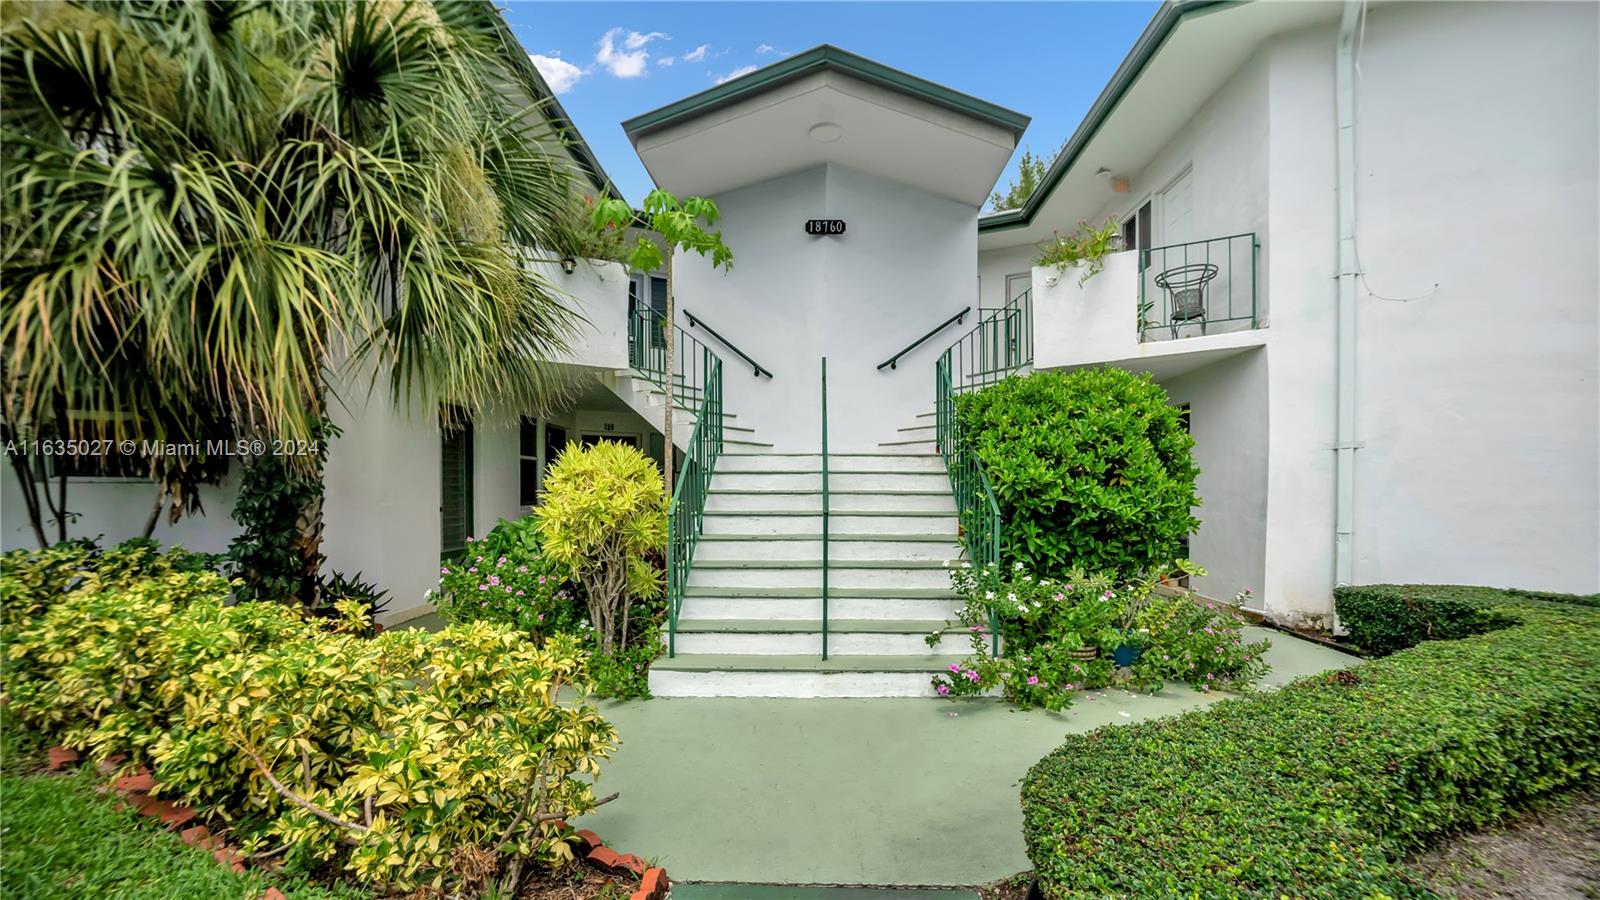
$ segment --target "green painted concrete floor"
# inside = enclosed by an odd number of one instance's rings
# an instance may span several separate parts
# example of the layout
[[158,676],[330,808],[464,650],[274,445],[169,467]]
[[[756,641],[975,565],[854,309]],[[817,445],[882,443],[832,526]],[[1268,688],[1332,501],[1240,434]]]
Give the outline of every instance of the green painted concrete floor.
[[[1115,689],[1091,692],[1063,714],[1017,711],[998,701],[915,699],[667,699],[601,704],[623,744],[602,769],[601,792],[620,791],[619,799],[580,820],[615,848],[662,862],[675,881],[802,885],[811,884],[941,886],[982,884],[1026,869],[1017,786],[1028,768],[1070,733],[1178,713],[1224,697],[1174,686],[1150,696]],[[1250,627],[1249,638],[1270,637],[1268,684],[1281,685],[1303,675],[1348,666],[1356,658],[1282,633]],[[677,897],[722,900],[732,895],[688,891]]]

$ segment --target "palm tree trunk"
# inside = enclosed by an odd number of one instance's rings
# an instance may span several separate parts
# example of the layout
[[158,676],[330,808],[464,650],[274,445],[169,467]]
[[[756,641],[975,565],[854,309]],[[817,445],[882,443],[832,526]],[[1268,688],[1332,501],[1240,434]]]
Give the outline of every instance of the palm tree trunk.
[[664,413],[664,455],[663,476],[665,493],[669,501],[673,494],[673,485],[675,470],[675,446],[673,436],[673,422],[677,388],[674,371],[675,357],[675,288],[674,281],[673,248],[669,247],[665,255],[666,277],[666,320],[663,327],[665,332],[664,371],[664,393],[666,399]]

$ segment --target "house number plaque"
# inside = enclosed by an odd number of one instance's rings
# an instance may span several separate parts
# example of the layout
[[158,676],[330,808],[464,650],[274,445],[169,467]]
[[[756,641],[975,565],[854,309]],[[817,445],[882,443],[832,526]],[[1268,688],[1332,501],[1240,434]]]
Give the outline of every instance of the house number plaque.
[[805,222],[805,233],[812,236],[825,235],[842,235],[846,230],[846,222],[841,219],[810,219]]

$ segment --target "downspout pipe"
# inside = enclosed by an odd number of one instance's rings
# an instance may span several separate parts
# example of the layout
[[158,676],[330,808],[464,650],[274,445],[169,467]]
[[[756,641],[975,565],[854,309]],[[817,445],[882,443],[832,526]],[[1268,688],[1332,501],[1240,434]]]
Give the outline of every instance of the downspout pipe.
[[1335,587],[1354,584],[1354,554],[1355,452],[1360,446],[1357,437],[1356,281],[1357,277],[1355,182],[1355,128],[1354,41],[1363,5],[1357,0],[1346,0],[1340,21],[1336,51],[1336,110],[1337,296],[1337,410],[1335,516]]

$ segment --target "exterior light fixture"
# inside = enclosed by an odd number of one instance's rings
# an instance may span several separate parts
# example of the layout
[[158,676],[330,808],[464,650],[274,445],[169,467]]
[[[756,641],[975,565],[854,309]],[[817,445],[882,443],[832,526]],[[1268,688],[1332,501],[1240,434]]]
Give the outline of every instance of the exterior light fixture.
[[819,143],[832,143],[838,141],[842,136],[842,127],[837,124],[829,122],[823,122],[812,126],[809,131],[809,135],[812,140]]
[[563,271],[567,274],[573,274],[577,266],[577,262],[575,258],[567,255],[560,260],[560,265]]

